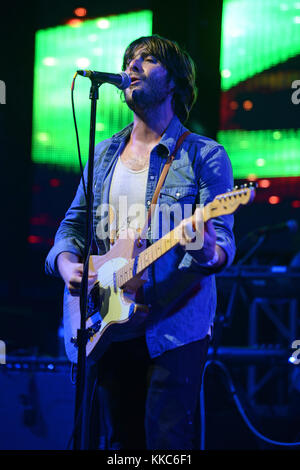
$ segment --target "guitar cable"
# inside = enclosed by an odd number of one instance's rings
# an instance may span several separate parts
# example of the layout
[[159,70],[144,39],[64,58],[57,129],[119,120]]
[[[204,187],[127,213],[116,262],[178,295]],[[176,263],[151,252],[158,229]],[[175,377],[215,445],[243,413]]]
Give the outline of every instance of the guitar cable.
[[206,363],[203,373],[202,384],[200,394],[200,419],[201,423],[200,444],[200,450],[205,450],[205,406],[204,383],[204,379],[205,373],[207,369],[210,365],[214,365],[220,368],[225,375],[227,379],[229,387],[229,390],[236,405],[237,409],[246,425],[255,436],[264,441],[272,445],[289,447],[293,447],[300,446],[300,442],[282,442],[271,439],[265,436],[256,429],[250,421],[247,415],[244,410],[229,372],[226,366],[221,362],[217,360],[211,360]]

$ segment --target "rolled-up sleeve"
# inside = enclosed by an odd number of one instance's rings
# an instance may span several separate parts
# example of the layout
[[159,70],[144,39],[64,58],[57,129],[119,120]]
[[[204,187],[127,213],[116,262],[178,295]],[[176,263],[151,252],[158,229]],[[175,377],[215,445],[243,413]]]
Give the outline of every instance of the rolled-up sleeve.
[[[234,182],[232,168],[230,160],[224,148],[220,145],[215,145],[209,150],[203,158],[201,166],[199,186],[200,190],[200,203],[205,205],[212,201],[217,195],[225,193],[232,190]],[[216,243],[224,250],[227,256],[227,260],[225,268],[231,265],[234,259],[236,250],[235,240],[233,232],[234,217],[231,213],[211,219],[216,232],[217,239]]]

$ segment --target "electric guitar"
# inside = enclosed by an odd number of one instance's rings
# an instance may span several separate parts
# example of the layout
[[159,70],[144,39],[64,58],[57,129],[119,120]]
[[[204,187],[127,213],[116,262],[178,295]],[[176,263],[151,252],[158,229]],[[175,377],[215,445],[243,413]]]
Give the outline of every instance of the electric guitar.
[[[140,240],[136,237],[119,238],[106,255],[91,255],[89,261],[89,268],[97,273],[97,280],[94,285],[88,288],[88,296],[86,322],[85,326],[87,338],[86,349],[86,357],[93,361],[99,359],[113,340],[121,340],[122,336],[128,340],[128,336],[143,324],[149,312],[149,307],[138,302],[138,292],[140,288],[147,280],[147,268],[172,248],[179,243],[182,227],[180,223],[179,225],[151,245],[146,247],[146,240]],[[255,188],[244,186],[217,196],[203,208],[203,223],[214,217],[234,213],[240,205],[245,205],[251,202],[255,195]],[[67,357],[71,362],[76,363],[78,354],[77,331],[80,327],[80,297],[72,296],[65,287],[63,309],[64,333],[65,346]],[[193,223],[193,215],[188,220]]]

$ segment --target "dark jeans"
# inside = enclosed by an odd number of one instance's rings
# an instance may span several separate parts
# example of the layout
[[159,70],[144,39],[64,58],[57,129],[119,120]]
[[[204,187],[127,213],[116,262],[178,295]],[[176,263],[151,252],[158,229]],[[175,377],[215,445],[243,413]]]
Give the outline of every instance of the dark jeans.
[[209,336],[203,339],[166,352],[158,357],[150,359],[144,337],[120,343],[113,343],[99,361],[97,385],[94,390],[93,403],[91,410],[92,447],[102,449],[193,449],[198,448],[197,437],[197,427],[199,419],[198,404],[203,370],[206,359],[209,342]]

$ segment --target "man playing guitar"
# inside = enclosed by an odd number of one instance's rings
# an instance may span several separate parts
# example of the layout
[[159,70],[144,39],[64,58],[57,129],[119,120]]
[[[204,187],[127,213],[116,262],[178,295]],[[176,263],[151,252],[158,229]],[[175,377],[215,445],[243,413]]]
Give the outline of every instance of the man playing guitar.
[[[201,243],[194,247],[193,242],[203,227],[200,208],[209,203],[218,195],[231,190],[233,183],[231,164],[223,147],[213,140],[194,133],[185,134],[185,138],[174,154],[178,139],[188,130],[183,126],[196,99],[195,70],[192,58],[173,41],[155,35],[140,38],[129,45],[124,54],[123,69],[131,76],[131,84],[124,92],[125,101],[133,113],[134,119],[132,124],[96,146],[94,173],[94,236],[98,255],[108,254],[120,240],[122,233],[141,233],[162,170],[169,156],[175,154],[157,198],[156,209],[176,206],[183,210],[187,205],[197,212],[196,223],[181,222],[179,242],[148,267],[146,280],[138,290],[149,309],[146,319],[132,336],[121,335],[111,343],[101,357],[90,365],[90,381],[97,376],[97,384],[91,405],[93,446],[102,449],[197,449],[196,439],[197,407],[203,371],[216,308],[216,291],[214,274],[232,263],[235,252],[232,215],[228,214],[205,221]],[[46,260],[46,270],[49,274],[62,276],[70,296],[78,299],[83,268],[82,262],[85,227],[85,198],[81,181],[74,200],[56,234],[55,243]],[[144,234],[145,246],[149,247],[164,234],[161,226],[166,213],[158,211],[152,213],[151,225]],[[104,282],[105,272],[90,268],[89,285]],[[98,208],[108,203],[114,214],[106,219]],[[117,202],[126,197],[128,213]],[[169,212],[171,225],[176,226],[175,219]],[[133,205],[144,210],[132,211]],[[128,281],[125,291],[132,287]],[[100,431],[95,433],[96,421]]]

